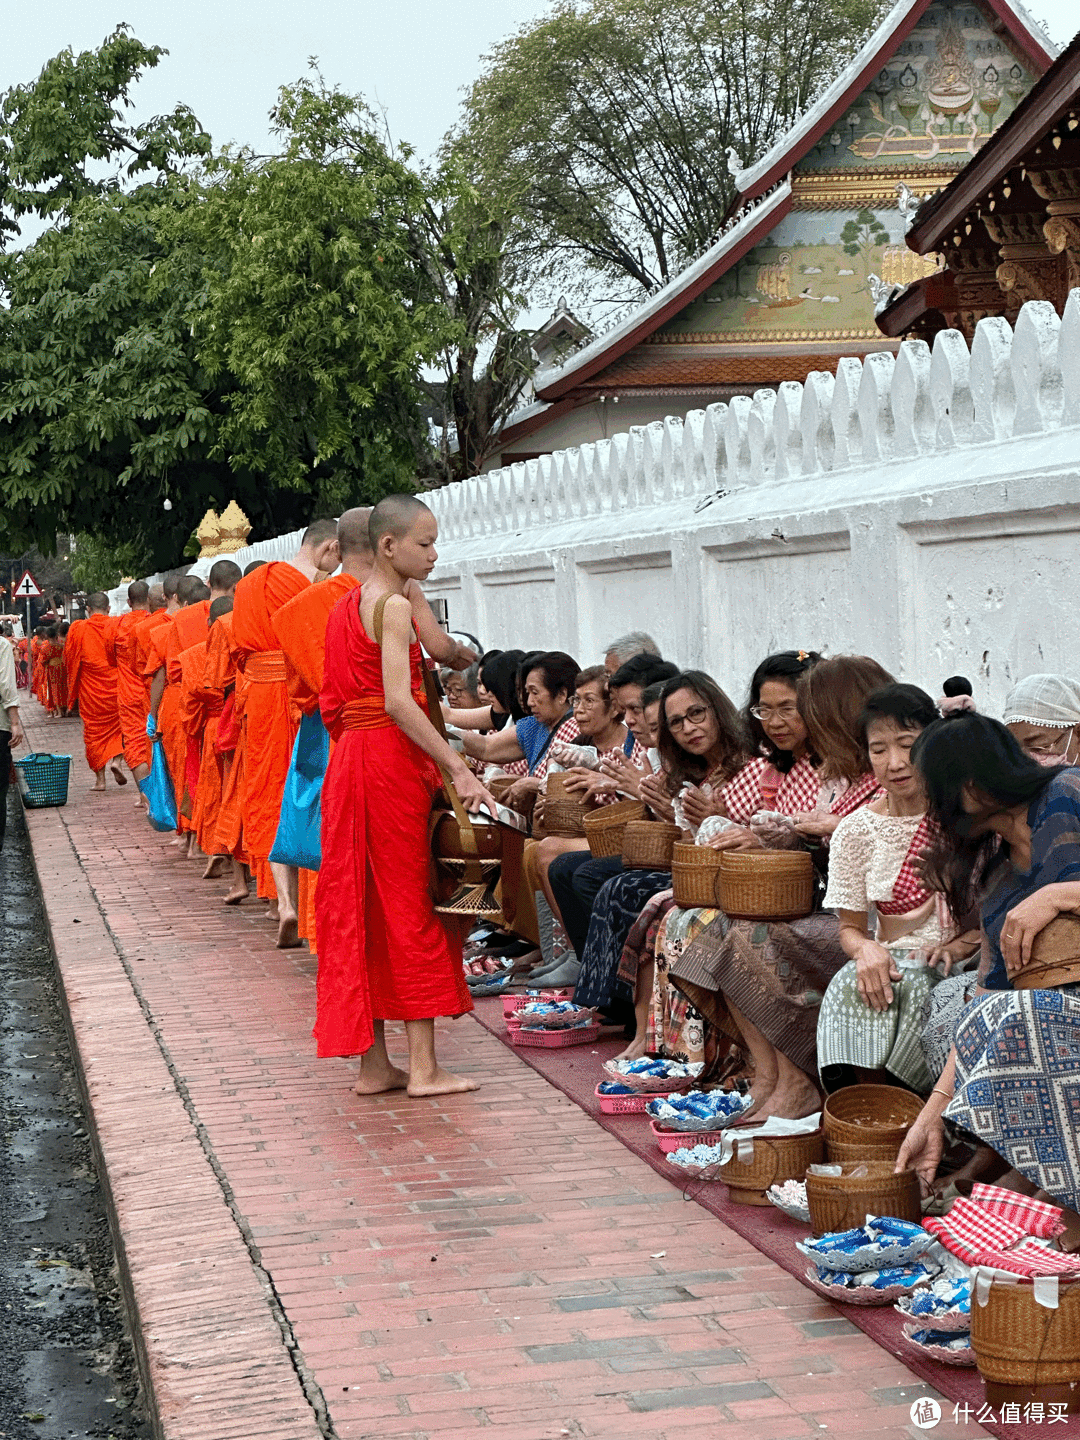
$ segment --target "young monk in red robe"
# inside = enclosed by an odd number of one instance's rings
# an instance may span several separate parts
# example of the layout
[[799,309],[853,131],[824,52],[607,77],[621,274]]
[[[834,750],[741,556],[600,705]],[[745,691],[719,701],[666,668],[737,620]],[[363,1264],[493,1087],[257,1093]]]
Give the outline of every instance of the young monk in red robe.
[[63,654],[65,645],[59,640],[58,627],[52,626],[47,629],[43,658],[44,688],[44,700],[47,716],[59,717],[66,707],[66,675]]
[[202,688],[211,701],[220,705],[213,749],[221,771],[221,798],[216,823],[210,836],[213,854],[230,856],[233,882],[223,902],[229,906],[241,903],[249,894],[246,872],[247,854],[243,847],[242,818],[240,805],[244,738],[240,717],[243,707],[243,677],[237,672],[235,648],[232,636],[232,606],[230,602],[230,609],[217,617],[209,632]]
[[182,653],[181,719],[190,737],[197,738],[200,746],[197,786],[192,815],[197,844],[211,858],[203,875],[204,880],[216,878],[228,868],[235,889],[241,889],[241,899],[247,892],[246,875],[241,860],[218,847],[217,830],[221,814],[225,761],[217,748],[219,722],[224,706],[224,698],[215,687],[207,688],[210,642],[216,627],[222,627],[231,614],[233,603],[231,595],[213,599],[209,613],[209,629],[206,641]]
[[114,642],[117,620],[109,615],[109,597],[101,591],[87,597],[88,618],[77,626],[73,624],[69,632],[65,653],[71,685],[70,699],[79,706],[87,762],[95,774],[94,791],[105,791],[105,768],[109,768],[117,785],[126,785],[127,780],[121,767],[123,744],[119,720]]
[[298,875],[294,868],[268,862],[280,816],[281,803],[295,734],[290,718],[284,656],[272,625],[272,616],[293,597],[308,587],[318,574],[333,571],[338,565],[336,520],[316,520],[305,530],[300,549],[291,561],[266,564],[241,580],[235,590],[232,633],[240,667],[248,683],[243,721],[246,731],[241,798],[244,844],[256,875],[259,893],[276,901],[279,949],[298,946]]
[[[363,1055],[356,1093],[369,1094],[406,1087],[413,1097],[475,1090],[476,1081],[444,1071],[435,1056],[435,1016],[463,1014],[473,1007],[463,975],[460,940],[452,939],[434,910],[429,887],[428,821],[444,765],[467,808],[473,811],[495,802],[427,718],[422,685],[422,657],[406,588],[428,577],[435,564],[437,524],[430,510],[413,496],[392,496],[376,505],[369,522],[375,569],[367,585],[338,602],[327,626],[325,676],[319,702],[323,719],[336,743],[322,792],[322,862],[315,896],[320,948],[315,1032],[319,1055]],[[404,1019],[409,1049],[409,1074],[390,1063],[383,1028],[386,1019]]]
[[120,617],[117,624],[115,643],[117,671],[117,694],[125,761],[138,782],[149,772],[150,742],[146,733],[148,706],[147,690],[142,675],[136,668],[136,625],[149,618],[149,585],[144,581],[136,581],[128,586],[129,611]]

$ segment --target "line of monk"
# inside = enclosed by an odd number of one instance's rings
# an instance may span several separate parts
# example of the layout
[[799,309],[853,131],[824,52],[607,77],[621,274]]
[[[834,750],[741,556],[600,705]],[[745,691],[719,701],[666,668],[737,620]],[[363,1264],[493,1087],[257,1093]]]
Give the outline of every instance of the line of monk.
[[[95,792],[133,777],[146,807],[152,764],[165,762],[176,803],[175,847],[182,858],[206,858],[204,878],[229,877],[224,904],[241,904],[254,889],[268,904],[280,949],[322,940],[315,1033],[319,1055],[364,1055],[357,1094],[406,1085],[414,1096],[471,1089],[473,1082],[442,1070],[434,1055],[434,1018],[471,1009],[459,947],[435,916],[427,886],[427,818],[440,780],[433,758],[452,771],[463,796],[474,809],[486,793],[417,705],[422,644],[434,661],[464,670],[478,658],[441,630],[418,585],[434,564],[435,517],[420,501],[404,495],[309,525],[292,560],[239,567],[229,559],[216,560],[206,579],[173,572],[158,587],[139,580],[128,586],[129,611],[113,618],[104,592],[88,596],[86,619],[71,623],[63,656],[69,702],[78,704]],[[298,766],[300,721],[322,735],[321,756],[329,755],[320,871],[294,867],[286,845],[275,850],[290,771]],[[389,1062],[383,1028],[386,1019],[405,1020],[409,1051],[408,1073]],[[386,638],[373,639],[371,608],[384,596]],[[355,727],[356,700],[368,719]]]

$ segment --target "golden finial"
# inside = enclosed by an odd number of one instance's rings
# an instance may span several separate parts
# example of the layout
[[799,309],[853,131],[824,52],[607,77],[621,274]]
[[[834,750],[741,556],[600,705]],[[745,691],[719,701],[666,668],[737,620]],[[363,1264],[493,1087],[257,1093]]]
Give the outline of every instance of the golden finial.
[[199,559],[215,556],[219,553],[219,533],[220,521],[215,509],[209,508],[196,528],[196,536],[200,543]]
[[252,528],[249,520],[233,499],[220,517],[218,553],[223,555],[232,554],[246,546]]

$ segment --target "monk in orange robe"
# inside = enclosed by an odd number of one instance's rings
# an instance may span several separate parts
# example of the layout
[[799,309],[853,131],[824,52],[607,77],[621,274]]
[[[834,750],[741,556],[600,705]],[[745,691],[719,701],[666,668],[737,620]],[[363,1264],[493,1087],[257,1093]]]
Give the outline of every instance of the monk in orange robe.
[[293,737],[283,653],[272,625],[272,616],[293,597],[308,587],[318,574],[333,571],[338,565],[336,520],[316,520],[304,532],[300,549],[291,561],[266,564],[241,580],[235,589],[232,632],[239,667],[248,681],[242,722],[246,729],[241,800],[244,840],[260,893],[275,898],[279,948],[299,946],[297,870],[268,861],[279,821],[282,796],[290,762]]
[[[425,579],[434,567],[437,524],[430,510],[412,495],[383,499],[372,513],[369,532],[376,558],[371,581],[338,602],[328,622],[320,710],[337,743],[329,764],[322,799],[322,857],[316,899],[320,940],[315,1033],[320,1055],[363,1054],[356,1093],[369,1094],[406,1087],[413,1097],[475,1090],[476,1081],[444,1071],[435,1056],[435,1016],[461,1014],[473,1008],[461,965],[461,946],[434,912],[428,873],[428,825],[433,801],[441,786],[440,765],[449,773],[464,804],[473,811],[495,802],[428,719],[422,684],[423,660],[406,586]],[[389,1062],[383,1022],[404,1019],[409,1051],[408,1074]]]
[[66,675],[64,661],[64,647],[59,638],[58,626],[50,626],[47,630],[43,653],[44,701],[47,715],[57,717],[61,715],[66,707]]
[[30,645],[31,653],[31,690],[40,703],[45,704],[44,685],[45,634],[43,627],[38,627],[34,630]]
[[146,732],[148,709],[148,695],[143,675],[137,667],[136,625],[149,618],[149,585],[144,581],[136,581],[128,586],[129,611],[118,618],[115,647],[117,666],[117,694],[125,761],[138,783],[149,772],[150,742]]
[[240,801],[244,768],[244,733],[240,718],[243,706],[244,677],[237,670],[235,645],[232,635],[232,605],[227,612],[222,613],[210,629],[203,681],[203,692],[220,706],[214,749],[221,771],[221,804],[212,837],[212,854],[228,855],[233,863],[233,884],[223,903],[233,905],[241,903],[249,894],[245,870],[247,857],[243,844],[243,827]]
[[105,771],[107,766],[118,785],[126,785],[127,780],[121,767],[123,745],[119,718],[115,653],[116,618],[109,616],[109,597],[101,591],[87,597],[88,619],[70,628],[65,649],[65,657],[71,684],[71,700],[78,703],[82,724],[87,762],[96,775],[94,790],[105,791]]
[[17,688],[29,688],[29,643],[27,637],[24,635],[17,640],[16,647]]

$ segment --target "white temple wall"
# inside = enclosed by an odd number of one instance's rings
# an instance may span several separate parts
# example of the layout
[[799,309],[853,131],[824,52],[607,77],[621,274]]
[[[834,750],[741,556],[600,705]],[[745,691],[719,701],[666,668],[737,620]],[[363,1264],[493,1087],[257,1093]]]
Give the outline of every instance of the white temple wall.
[[670,659],[707,669],[740,701],[753,668],[770,650],[801,647],[867,653],[936,696],[947,674],[967,673],[986,709],[997,711],[1014,679],[1036,670],[1060,670],[1080,677],[1080,291],[1072,292],[1063,320],[1040,301],[1024,306],[1014,334],[1002,319],[982,322],[970,354],[956,331],[939,336],[933,349],[907,341],[895,363],[891,354],[841,362],[840,372],[735,401],[463,482],[427,497],[440,520],[440,562],[427,589],[448,602],[451,627],[476,632],[486,645],[565,648],[583,664],[599,661],[606,641],[631,628],[650,631]]

